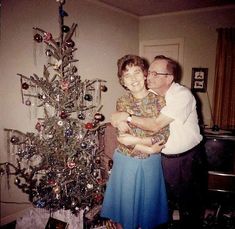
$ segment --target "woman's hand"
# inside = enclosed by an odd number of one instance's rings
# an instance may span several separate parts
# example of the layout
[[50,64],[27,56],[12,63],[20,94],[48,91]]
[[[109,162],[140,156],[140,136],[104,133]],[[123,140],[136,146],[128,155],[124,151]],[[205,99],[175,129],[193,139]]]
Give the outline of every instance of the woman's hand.
[[140,140],[141,139],[130,134],[120,134],[118,138],[117,139],[120,143],[127,146],[131,146],[131,145],[133,146],[137,144]]
[[127,133],[131,131],[131,129],[126,121],[120,121],[122,122],[117,122],[116,127],[117,129],[118,127],[119,132],[122,133]]
[[127,120],[127,117],[130,115],[126,112],[115,112],[111,114],[111,123],[114,127],[118,127],[117,126],[119,123]]

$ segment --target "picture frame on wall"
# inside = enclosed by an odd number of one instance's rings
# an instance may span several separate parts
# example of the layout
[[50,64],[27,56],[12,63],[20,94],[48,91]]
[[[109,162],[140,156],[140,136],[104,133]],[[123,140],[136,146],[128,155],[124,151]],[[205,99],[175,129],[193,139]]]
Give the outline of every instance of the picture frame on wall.
[[191,87],[192,91],[197,92],[206,92],[207,90],[207,84],[208,72],[208,68],[192,68],[192,76]]

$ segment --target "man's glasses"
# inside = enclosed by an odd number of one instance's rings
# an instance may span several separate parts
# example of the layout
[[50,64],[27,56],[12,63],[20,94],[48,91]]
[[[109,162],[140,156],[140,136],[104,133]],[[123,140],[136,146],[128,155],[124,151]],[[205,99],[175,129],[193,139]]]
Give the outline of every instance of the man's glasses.
[[164,76],[173,75],[170,73],[159,73],[154,71],[150,71],[149,70],[148,75],[151,75],[155,77]]

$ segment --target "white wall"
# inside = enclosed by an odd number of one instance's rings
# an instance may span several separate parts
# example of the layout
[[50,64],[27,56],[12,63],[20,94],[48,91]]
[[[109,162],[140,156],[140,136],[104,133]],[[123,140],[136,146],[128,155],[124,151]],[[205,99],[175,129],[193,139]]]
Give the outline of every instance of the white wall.
[[[20,84],[19,78],[15,73],[20,73],[29,76],[34,73],[42,77],[43,64],[47,64],[47,60],[42,46],[33,42],[33,27],[38,27],[52,33],[55,38],[59,35],[58,12],[58,5],[55,0],[3,0],[1,10],[1,37],[0,44],[1,46],[0,59],[0,152],[1,162],[8,160],[6,151],[4,133],[3,128],[12,128],[25,132],[34,130],[36,113],[21,103]],[[117,78],[117,70],[116,63],[118,58],[128,53],[138,54],[138,19],[134,17],[85,0],[67,0],[64,10],[70,15],[65,18],[65,25],[71,26],[73,22],[78,24],[78,29],[76,35],[73,39],[78,49],[75,56],[79,61],[77,65],[79,73],[83,79],[101,78],[107,81],[108,92],[103,93],[103,111],[106,117],[106,121],[109,121],[110,114],[115,108],[115,101],[123,92],[122,88],[119,84]],[[22,202],[27,201],[27,197],[12,184],[10,190],[6,190],[6,176],[2,176],[1,201],[9,201]],[[1,219],[26,207],[26,205],[1,204]],[[37,63],[35,66],[35,59]]]
[[[191,83],[192,67],[203,67],[208,68],[208,92],[211,102],[212,100],[215,65],[215,59],[217,36],[216,29],[222,27],[235,27],[235,7],[230,6],[219,9],[220,8],[215,8],[208,10],[201,10],[156,16],[146,17],[141,18],[140,23],[140,30],[139,37],[140,41],[160,39],[165,39],[184,38],[184,56],[183,75],[182,83],[191,88]],[[204,123],[210,125],[210,112],[209,105],[206,93],[197,93],[202,103],[202,111],[204,118]]]

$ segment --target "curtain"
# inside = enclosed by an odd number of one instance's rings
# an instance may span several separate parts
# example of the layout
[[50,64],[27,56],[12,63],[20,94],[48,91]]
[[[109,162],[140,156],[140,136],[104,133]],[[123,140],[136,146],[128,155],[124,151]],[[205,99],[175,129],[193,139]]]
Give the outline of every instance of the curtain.
[[218,126],[223,129],[235,129],[235,28],[221,28],[217,30],[218,34],[216,54],[215,73],[214,89],[213,98],[213,124]]

